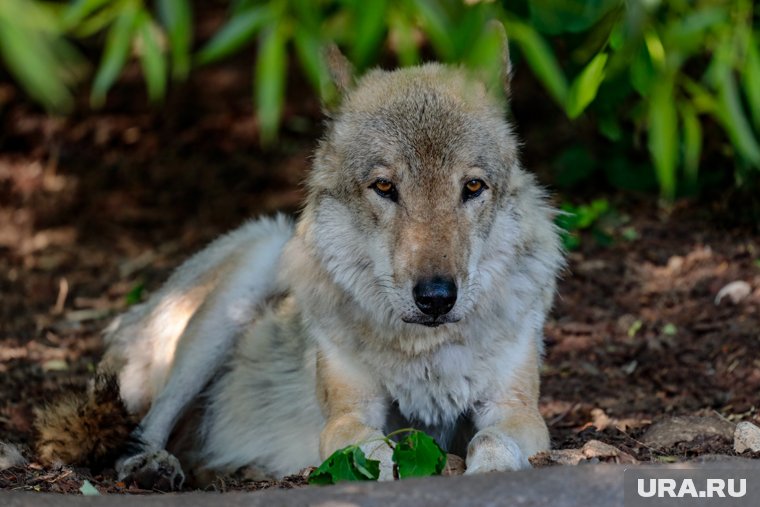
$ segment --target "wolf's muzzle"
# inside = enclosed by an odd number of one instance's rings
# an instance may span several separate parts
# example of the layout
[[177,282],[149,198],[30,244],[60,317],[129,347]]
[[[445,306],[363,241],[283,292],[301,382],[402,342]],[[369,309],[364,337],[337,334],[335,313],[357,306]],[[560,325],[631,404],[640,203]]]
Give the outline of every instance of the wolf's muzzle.
[[447,314],[455,305],[457,297],[457,287],[454,281],[451,279],[440,277],[434,277],[434,278],[423,280],[419,282],[414,286],[413,291],[414,300],[417,307],[425,314],[430,316],[437,317]]

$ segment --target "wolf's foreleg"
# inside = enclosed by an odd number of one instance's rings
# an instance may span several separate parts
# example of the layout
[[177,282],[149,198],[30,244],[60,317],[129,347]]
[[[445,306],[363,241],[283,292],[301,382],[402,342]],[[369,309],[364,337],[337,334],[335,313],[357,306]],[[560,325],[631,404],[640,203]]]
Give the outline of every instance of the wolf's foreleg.
[[469,443],[466,460],[467,474],[495,471],[516,470],[530,467],[528,457],[540,451],[548,449],[550,444],[548,429],[538,409],[539,382],[538,359],[536,353],[531,353],[516,371],[512,385],[496,399],[482,401],[483,409],[476,414],[475,421],[478,431]]
[[373,384],[368,376],[338,354],[320,354],[317,364],[318,390],[326,422],[320,436],[320,457],[324,460],[337,450],[350,445],[358,444],[364,453],[369,457],[380,461],[380,480],[393,480],[392,450],[384,441],[384,435],[380,429],[383,425],[388,404],[385,395]]

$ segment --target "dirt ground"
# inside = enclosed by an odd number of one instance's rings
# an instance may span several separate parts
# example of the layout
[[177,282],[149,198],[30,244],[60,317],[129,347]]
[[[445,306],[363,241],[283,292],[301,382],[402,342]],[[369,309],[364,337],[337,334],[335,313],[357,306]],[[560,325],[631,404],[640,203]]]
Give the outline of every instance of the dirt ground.
[[[255,215],[277,211],[296,212],[303,193],[300,184],[322,125],[317,101],[297,91],[301,83],[292,82],[282,137],[275,150],[263,150],[256,144],[257,125],[251,111],[248,66],[233,63],[197,74],[191,82],[174,90],[164,111],[148,110],[140,81],[129,75],[105,110],[91,114],[83,103],[79,112],[67,120],[49,117],[28,104],[10,84],[0,81],[0,422],[0,441],[19,444],[30,464],[0,471],[0,488],[77,493],[85,478],[104,492],[142,492],[115,481],[112,470],[94,476],[86,469],[46,469],[36,464],[28,447],[32,434],[33,409],[52,399],[64,386],[83,386],[103,351],[99,332],[111,317],[155,290],[177,264],[217,235]],[[546,327],[546,358],[543,370],[541,406],[557,449],[578,448],[592,439],[607,443],[640,461],[672,462],[706,454],[735,454],[729,437],[711,436],[659,449],[640,440],[648,425],[675,415],[697,415],[760,422],[757,397],[760,387],[760,233],[718,218],[708,202],[684,202],[665,212],[653,199],[605,193],[614,212],[603,226],[613,242],[601,246],[590,231],[582,234],[580,249],[571,253],[554,311]],[[515,112],[526,143],[526,161],[550,185],[541,156],[547,154],[534,121],[522,125],[518,107]],[[302,486],[302,476],[275,483],[256,483],[221,478],[214,487],[219,490]],[[721,288],[737,279],[749,283],[752,292],[737,304],[714,301]],[[557,195],[557,203],[590,199],[586,196]],[[570,126],[562,123],[558,137],[567,137]]]

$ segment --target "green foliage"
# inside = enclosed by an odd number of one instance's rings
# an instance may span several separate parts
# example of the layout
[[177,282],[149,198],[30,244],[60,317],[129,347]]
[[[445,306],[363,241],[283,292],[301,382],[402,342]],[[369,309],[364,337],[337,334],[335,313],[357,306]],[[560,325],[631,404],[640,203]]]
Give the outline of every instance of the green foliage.
[[399,478],[422,477],[441,474],[446,464],[446,454],[431,437],[421,431],[414,431],[406,434],[404,438],[396,444],[393,453],[393,460],[397,467]]
[[334,484],[343,481],[354,481],[377,480],[379,476],[379,461],[367,459],[363,451],[358,446],[354,445],[336,451],[329,457],[315,470],[310,475],[308,479],[309,484],[323,485]]
[[135,284],[125,296],[125,303],[130,306],[140,303],[142,300],[145,287],[143,282],[139,282]]
[[[558,106],[570,118],[596,125],[600,134],[611,141],[616,153],[636,152],[646,145],[661,196],[669,201],[697,185],[707,149],[735,162],[736,181],[748,181],[741,172],[760,169],[760,17],[752,0],[650,0],[645,2],[618,0],[503,0],[499,2],[448,0],[372,1],[344,0],[231,0],[228,19],[207,42],[193,53],[193,18],[199,4],[184,0],[72,0],[68,5],[34,0],[3,0],[0,4],[0,56],[7,69],[37,102],[56,112],[71,109],[71,87],[85,77],[86,63],[68,40],[104,34],[102,53],[92,80],[91,103],[100,107],[132,57],[140,62],[150,101],[158,101],[168,92],[170,79],[183,79],[197,66],[215,63],[241,51],[255,59],[254,100],[264,142],[274,141],[282,114],[288,59],[292,50],[313,87],[324,96],[331,92],[320,50],[329,40],[339,43],[360,71],[373,64],[386,49],[394,52],[403,66],[419,63],[428,46],[439,60],[466,63],[482,69],[498,69],[501,55],[498,38],[487,26],[493,19],[504,24],[513,46],[513,60],[524,61]],[[611,182],[629,188],[644,177],[638,164],[620,159],[599,164]],[[707,124],[716,124],[721,134],[703,143]]]
[[595,228],[600,219],[610,211],[610,207],[607,199],[597,199],[586,205],[575,206],[569,203],[562,204],[561,209],[561,213],[556,217],[555,222],[560,228],[562,232],[561,237],[565,248],[569,250],[575,250],[579,248],[581,241],[579,231],[591,229],[600,243],[607,243],[609,236],[600,229]]
[[[387,445],[393,448],[392,458],[398,478],[421,477],[441,474],[445,466],[447,457],[445,452],[438,445],[435,440],[423,432],[411,429],[402,429],[378,440],[378,445]],[[308,480],[309,484],[327,485],[345,481],[377,480],[379,476],[379,461],[368,459],[358,445],[352,445],[336,451],[311,473]],[[405,434],[397,444],[390,438],[398,434]]]

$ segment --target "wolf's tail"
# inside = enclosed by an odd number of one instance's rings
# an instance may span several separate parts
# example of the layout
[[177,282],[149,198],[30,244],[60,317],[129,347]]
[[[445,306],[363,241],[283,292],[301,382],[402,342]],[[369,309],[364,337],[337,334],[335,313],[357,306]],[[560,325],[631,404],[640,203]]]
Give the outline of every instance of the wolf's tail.
[[91,380],[85,392],[71,392],[62,396],[53,403],[36,411],[36,419],[34,424],[37,435],[35,447],[40,462],[47,465],[63,463],[72,465],[87,466],[98,469],[111,464],[126,449],[130,442],[130,434],[137,425],[137,421],[127,410],[120,396],[117,378],[113,375],[100,375]]

